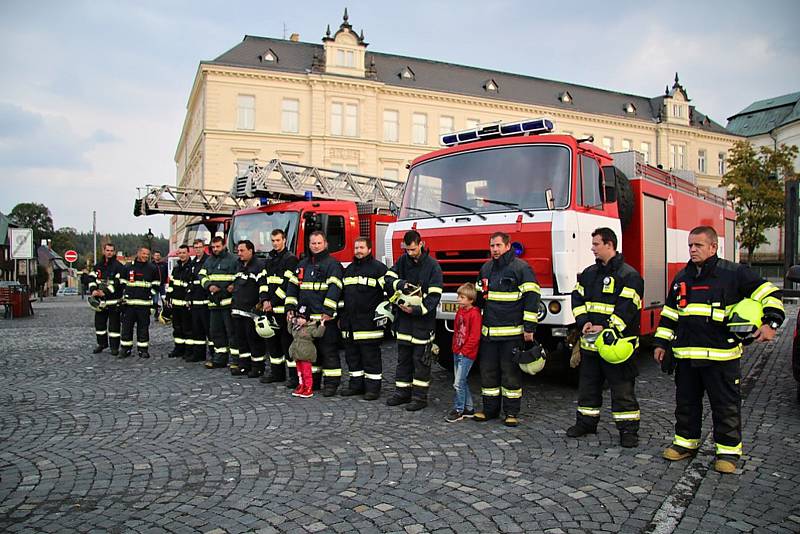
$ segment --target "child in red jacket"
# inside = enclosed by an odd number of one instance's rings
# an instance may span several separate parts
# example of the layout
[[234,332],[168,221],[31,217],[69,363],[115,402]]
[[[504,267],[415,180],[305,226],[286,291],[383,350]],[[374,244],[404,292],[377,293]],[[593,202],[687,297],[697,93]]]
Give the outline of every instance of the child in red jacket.
[[448,422],[455,422],[474,415],[474,408],[472,398],[467,381],[470,370],[477,356],[480,341],[482,321],[481,311],[473,305],[477,296],[474,284],[467,283],[460,286],[457,291],[457,295],[459,308],[455,317],[452,347],[454,362],[454,382],[455,396],[453,410],[444,418]]

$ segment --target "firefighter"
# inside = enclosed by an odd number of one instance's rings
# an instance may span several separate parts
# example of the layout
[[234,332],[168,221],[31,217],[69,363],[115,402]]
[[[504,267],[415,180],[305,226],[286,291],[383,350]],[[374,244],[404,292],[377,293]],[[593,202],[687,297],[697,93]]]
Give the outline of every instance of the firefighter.
[[238,267],[236,257],[226,250],[224,238],[215,235],[211,242],[211,256],[206,259],[203,267],[199,272],[202,287],[209,292],[209,335],[213,345],[214,354],[211,359],[206,362],[205,366],[209,369],[226,367],[230,361],[231,374],[238,375],[238,359],[239,351],[235,339],[231,314],[233,284]]
[[690,232],[688,240],[690,260],[672,282],[655,336],[654,359],[669,368],[669,360],[673,358],[676,384],[675,434],[672,444],[663,451],[666,460],[677,461],[694,456],[701,444],[703,393],[707,393],[712,411],[714,440],[716,444],[715,470],[722,473],[734,473],[742,451],[741,425],[740,360],[743,351],[741,341],[730,329],[727,312],[747,297],[763,308],[754,327],[753,340],[764,342],[772,340],[785,317],[779,288],[754,274],[747,266],[717,257],[718,237],[715,230],[708,226],[698,226]]
[[177,250],[178,261],[172,271],[166,291],[165,305],[172,309],[172,318],[174,347],[168,356],[172,358],[185,358],[193,346],[192,341],[192,322],[188,292],[191,283],[192,271],[188,245],[183,244]]
[[205,242],[201,239],[194,239],[193,246],[195,254],[189,265],[189,286],[187,292],[191,322],[192,337],[189,344],[191,350],[186,352],[184,360],[190,362],[201,362],[205,360],[209,335],[209,314],[208,303],[209,295],[207,290],[203,288],[200,273],[209,257],[205,250]]
[[98,300],[99,307],[95,312],[95,329],[97,345],[93,350],[94,355],[102,352],[105,348],[110,346],[112,355],[118,355],[120,343],[120,307],[121,288],[119,284],[118,275],[124,266],[116,259],[115,244],[108,243],[103,246],[103,258],[95,264],[90,274],[88,287],[91,297]]
[[372,243],[368,237],[360,237],[354,241],[354,259],[344,271],[343,286],[343,306],[341,310],[340,324],[345,345],[345,355],[349,372],[349,387],[340,392],[342,396],[364,395],[364,400],[376,400],[380,394],[382,375],[382,363],[380,345],[384,335],[384,328],[375,323],[375,310],[385,299],[383,286],[387,267],[372,256]]
[[280,229],[274,229],[271,233],[271,239],[273,248],[270,252],[267,263],[267,298],[262,304],[263,310],[273,323],[277,325],[277,330],[274,336],[267,341],[270,364],[270,373],[261,377],[260,382],[265,383],[282,382],[288,378],[286,386],[293,389],[297,387],[298,381],[295,362],[291,361],[288,355],[292,337],[286,322],[285,301],[288,286],[297,266],[298,260],[286,247],[286,239],[285,232]]
[[390,300],[397,304],[398,311],[393,327],[397,341],[398,358],[394,393],[387,400],[387,405],[396,406],[408,403],[406,411],[417,411],[426,407],[430,382],[437,307],[441,298],[443,279],[440,265],[428,253],[417,230],[411,230],[405,233],[403,240],[405,252],[385,275],[386,286],[391,294]]
[[159,274],[155,265],[149,261],[150,251],[147,246],[140,246],[137,252],[137,256],[132,263],[124,267],[119,277],[123,289],[122,300],[123,307],[122,318],[121,344],[122,350],[120,358],[130,357],[133,345],[133,328],[136,324],[138,354],[140,358],[149,358],[149,335],[150,311],[153,306],[153,296],[157,294],[160,282]]
[[[321,370],[324,377],[323,396],[328,397],[335,395],[341,380],[341,366],[338,349],[339,333],[335,320],[342,288],[342,266],[329,254],[327,239],[322,231],[313,231],[309,238],[309,253],[298,264],[289,284],[285,302],[287,313],[287,320],[291,321],[293,314],[304,305],[310,320],[320,320],[326,325],[324,335],[314,340],[318,353],[317,364],[321,364]],[[312,369],[315,390],[319,388],[321,381],[319,374],[320,368],[316,364]]]
[[[625,355],[624,361],[614,361],[613,348],[606,348],[605,344],[598,349],[597,343],[588,339],[599,336],[623,338],[619,342],[634,350],[638,345],[641,303],[643,296],[644,282],[639,273],[624,261],[622,254],[617,252],[618,238],[612,229],[603,227],[593,231],[591,249],[597,261],[579,274],[577,284],[572,293],[572,308],[576,321],[576,325],[581,333],[578,402],[576,423],[567,430],[567,436],[573,438],[596,433],[602,404],[602,391],[605,380],[611,386],[612,416],[619,432],[621,447],[637,447],[640,416],[639,406],[635,393],[635,378],[638,373],[630,355]],[[611,329],[615,335],[606,333]]]
[[255,256],[255,247],[251,240],[242,240],[237,243],[237,253],[239,260],[232,293],[232,319],[239,351],[238,360],[238,368],[231,366],[231,375],[242,375],[246,374],[248,378],[257,378],[263,375],[265,364],[265,340],[256,333],[255,323],[257,306],[267,298],[266,264],[264,260]]
[[477,304],[483,308],[483,321],[479,354],[483,410],[474,414],[474,421],[482,422],[499,417],[500,413],[504,413],[504,425],[512,427],[517,427],[522,395],[521,370],[514,356],[514,349],[520,349],[523,341],[532,343],[538,319],[537,313],[540,300],[540,288],[534,273],[528,263],[518,258],[511,246],[509,234],[496,231],[490,238],[489,244],[491,259],[481,267],[476,288],[478,293]]

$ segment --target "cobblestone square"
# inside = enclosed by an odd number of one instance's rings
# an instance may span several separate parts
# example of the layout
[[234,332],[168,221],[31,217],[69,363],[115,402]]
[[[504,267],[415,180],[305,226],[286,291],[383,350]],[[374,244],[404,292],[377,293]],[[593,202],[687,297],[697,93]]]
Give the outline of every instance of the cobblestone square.
[[[0,321],[0,529],[7,532],[194,532],[206,533],[273,532],[792,532],[800,532],[800,412],[789,365],[796,306],[787,307],[788,319],[775,343],[750,347],[743,361],[743,409],[744,455],[736,475],[720,475],[710,468],[713,456],[708,409],[704,423],[705,442],[695,460],[670,464],[659,456],[673,435],[674,386],[646,353],[639,356],[640,376],[637,384],[643,419],[638,449],[622,449],[606,403],[597,436],[568,440],[564,431],[574,420],[576,390],[555,376],[527,378],[519,428],[506,428],[496,421],[445,423],[452,400],[452,376],[438,367],[434,372],[430,407],[414,414],[384,404],[393,380],[394,352],[391,342],[384,345],[384,391],[376,403],[345,397],[294,399],[282,384],[268,385],[164,357],[171,348],[170,329],[152,324],[152,360],[117,360],[107,353],[91,355],[94,339],[90,308],[75,297],[64,297],[37,304],[34,318]],[[477,371],[470,379],[473,393],[480,392]]]

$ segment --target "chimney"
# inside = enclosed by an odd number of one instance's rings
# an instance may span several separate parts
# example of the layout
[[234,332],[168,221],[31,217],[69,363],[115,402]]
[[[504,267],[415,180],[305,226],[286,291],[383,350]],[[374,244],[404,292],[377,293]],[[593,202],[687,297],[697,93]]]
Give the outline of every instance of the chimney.
[[298,33],[292,33],[290,36],[289,40],[292,42],[299,42],[300,36]]

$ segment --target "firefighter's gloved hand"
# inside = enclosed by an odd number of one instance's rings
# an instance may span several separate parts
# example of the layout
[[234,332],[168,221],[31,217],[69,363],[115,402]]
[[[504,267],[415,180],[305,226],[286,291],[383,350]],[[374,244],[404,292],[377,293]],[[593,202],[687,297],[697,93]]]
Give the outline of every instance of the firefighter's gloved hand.
[[671,375],[673,374],[677,365],[677,361],[674,357],[673,351],[667,348],[661,361],[661,370],[665,373]]
[[570,360],[570,368],[577,368],[581,361],[580,345],[576,343],[572,350],[572,354]]

